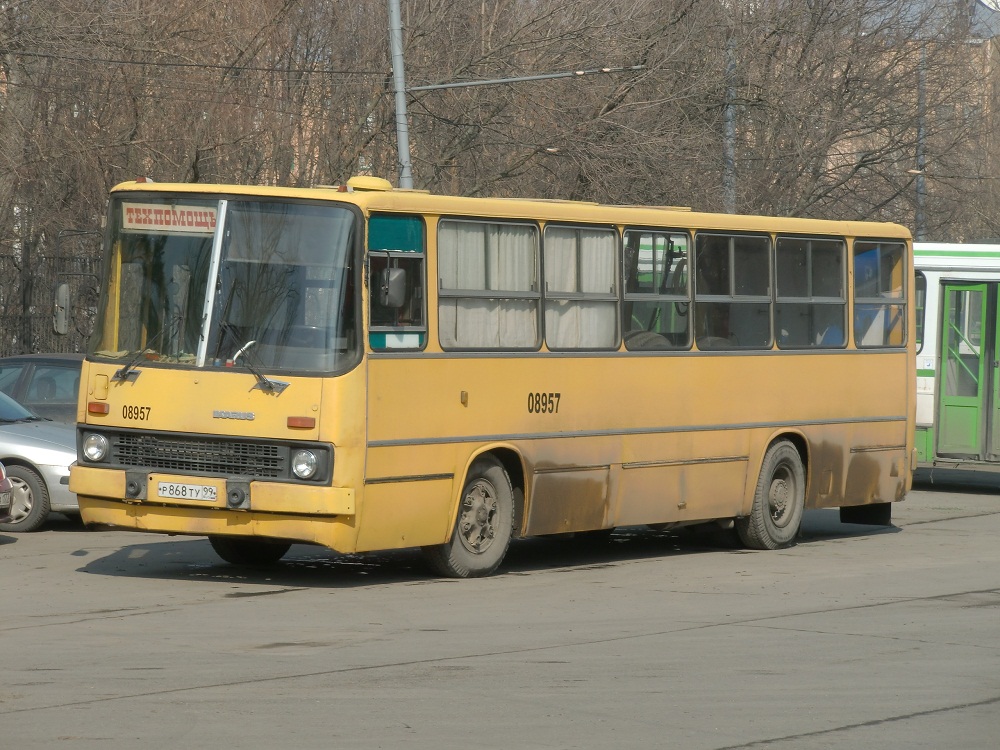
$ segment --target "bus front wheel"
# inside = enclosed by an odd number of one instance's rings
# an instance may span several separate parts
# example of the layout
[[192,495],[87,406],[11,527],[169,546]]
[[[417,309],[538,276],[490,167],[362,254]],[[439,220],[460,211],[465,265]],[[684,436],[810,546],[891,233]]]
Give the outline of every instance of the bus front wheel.
[[500,462],[491,456],[481,456],[474,461],[469,470],[459,506],[456,522],[450,540],[444,544],[426,547],[422,551],[427,562],[437,573],[451,577],[464,578],[490,575],[499,567],[508,549],[512,535],[514,512],[514,493],[509,477]]
[[780,441],[770,447],[763,460],[750,515],[735,520],[736,529],[742,542],[748,547],[755,549],[776,549],[793,544],[801,524],[804,507],[805,473],[800,455],[795,447],[788,441]]
[[213,549],[224,561],[236,565],[269,565],[278,562],[290,548],[290,543],[268,541],[259,539],[221,536],[210,536],[209,540]]

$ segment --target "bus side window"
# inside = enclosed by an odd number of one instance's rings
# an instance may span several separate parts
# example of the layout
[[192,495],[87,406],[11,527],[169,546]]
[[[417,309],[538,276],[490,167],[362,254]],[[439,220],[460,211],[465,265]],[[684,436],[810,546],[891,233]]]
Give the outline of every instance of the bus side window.
[[923,272],[918,271],[915,275],[915,298],[914,303],[916,306],[916,330],[915,332],[916,338],[915,344],[918,355],[922,351],[924,334],[926,303],[927,279]]
[[536,225],[522,222],[506,222],[460,219],[442,219],[437,226],[438,272],[438,337],[444,350],[537,350],[540,342],[539,231]]
[[696,343],[699,350],[739,349],[770,349],[772,340],[770,314],[770,240],[767,236],[699,233],[695,241],[695,327]]
[[775,330],[779,348],[785,349],[804,348],[843,348],[846,344],[846,242],[839,238],[813,238],[778,236],[775,248],[776,289]]
[[623,311],[623,326],[625,347],[631,351],[686,349],[690,346],[688,279],[688,235],[678,232],[671,233],[647,230],[627,230],[624,235],[625,295]]
[[882,242],[875,240],[859,240],[854,242],[854,316],[855,346],[860,347],[902,347],[906,340],[906,311],[905,264],[906,246],[900,242]]
[[421,349],[426,343],[426,317],[424,227],[422,218],[408,215],[372,215],[368,225],[368,243],[367,283],[369,294],[369,343],[373,350],[400,349]]
[[620,345],[618,301],[618,235],[614,230],[598,227],[559,226],[549,223],[543,232],[545,340],[550,350],[585,349],[617,349]]

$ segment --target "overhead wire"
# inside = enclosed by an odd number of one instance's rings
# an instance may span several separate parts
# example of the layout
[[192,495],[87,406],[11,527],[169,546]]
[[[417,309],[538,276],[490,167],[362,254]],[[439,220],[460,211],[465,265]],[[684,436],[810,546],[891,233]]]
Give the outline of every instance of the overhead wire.
[[281,66],[254,66],[234,64],[210,63],[199,63],[137,60],[78,56],[18,50],[8,53],[14,56],[30,57],[109,65],[124,65],[142,67],[201,69],[248,72],[284,73],[302,75],[378,76],[383,77],[387,75],[386,71],[359,70],[350,70],[327,68],[292,68]]

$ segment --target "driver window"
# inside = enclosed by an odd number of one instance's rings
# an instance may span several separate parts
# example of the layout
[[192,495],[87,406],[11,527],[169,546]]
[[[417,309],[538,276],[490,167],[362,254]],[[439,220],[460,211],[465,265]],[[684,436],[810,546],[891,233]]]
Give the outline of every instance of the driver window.
[[[369,342],[372,350],[403,349],[421,349],[426,344],[424,223],[420,217],[405,215],[372,215],[368,225],[368,268],[367,281],[369,296]],[[401,304],[385,304],[382,291],[391,271],[398,280],[402,271],[403,296]]]

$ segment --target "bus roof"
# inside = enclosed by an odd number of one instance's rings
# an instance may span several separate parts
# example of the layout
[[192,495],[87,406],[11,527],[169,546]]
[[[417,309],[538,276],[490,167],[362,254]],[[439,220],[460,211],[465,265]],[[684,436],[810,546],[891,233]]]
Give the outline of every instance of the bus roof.
[[910,239],[910,231],[900,224],[862,221],[846,221],[699,212],[683,207],[659,206],[621,206],[580,201],[513,198],[481,198],[440,195],[420,190],[390,189],[368,189],[348,191],[341,187],[325,186],[297,188],[223,184],[135,182],[116,185],[112,193],[123,192],[213,194],[340,201],[356,205],[367,213],[381,211],[407,211],[432,215],[479,217],[588,223],[593,224],[668,227],[771,232],[782,231],[803,234],[835,234],[856,237],[878,237]]

